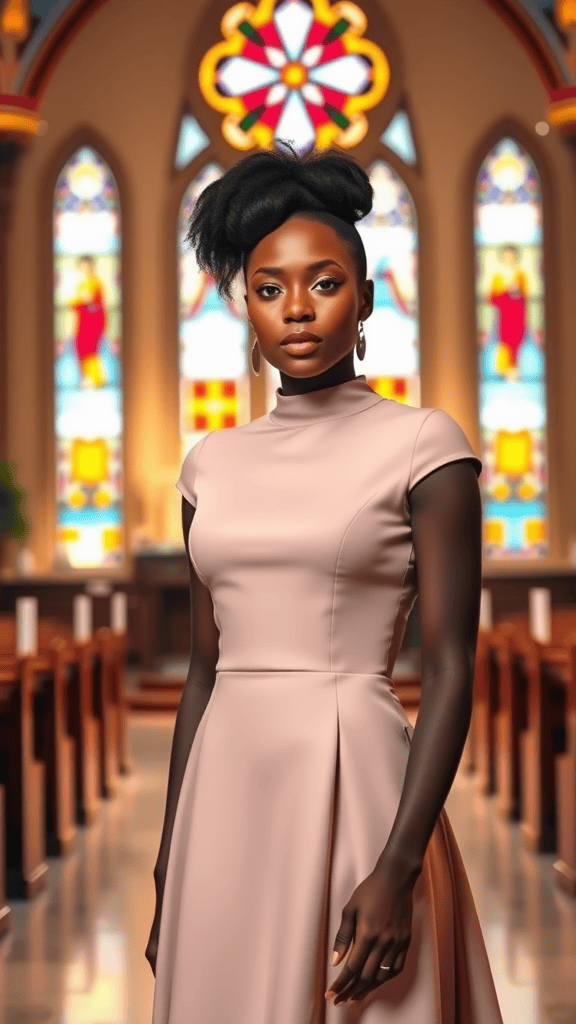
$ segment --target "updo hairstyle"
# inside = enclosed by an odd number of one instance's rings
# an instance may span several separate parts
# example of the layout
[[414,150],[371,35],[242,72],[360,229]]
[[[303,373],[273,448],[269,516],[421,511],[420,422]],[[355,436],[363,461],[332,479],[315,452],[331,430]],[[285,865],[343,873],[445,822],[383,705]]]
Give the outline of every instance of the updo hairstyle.
[[271,150],[262,150],[241,159],[220,178],[207,186],[197,199],[184,240],[194,247],[199,268],[213,276],[220,296],[231,297],[231,285],[237,273],[245,268],[249,255],[262,238],[276,229],[294,214],[311,217],[330,225],[347,244],[357,264],[359,286],[365,282],[367,269],[365,249],[355,223],[371,211],[373,200],[373,190],[367,174],[354,159],[334,150],[313,151],[300,155],[287,142],[280,142]]

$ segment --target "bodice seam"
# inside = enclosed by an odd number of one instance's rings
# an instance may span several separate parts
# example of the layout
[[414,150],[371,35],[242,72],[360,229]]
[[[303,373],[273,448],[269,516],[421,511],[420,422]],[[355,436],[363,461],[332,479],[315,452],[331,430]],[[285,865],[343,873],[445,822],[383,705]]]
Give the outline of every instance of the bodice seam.
[[379,492],[383,488],[378,488],[373,494],[368,497],[356,511],[350,520],[343,533],[337,555],[334,572],[332,601],[331,605],[330,624],[329,651],[329,661],[330,667],[329,671],[335,671],[332,667],[333,653],[332,645],[334,614],[334,609],[339,565],[342,549],[348,532],[355,520],[360,514],[366,506]]
[[413,541],[411,547],[402,579],[402,583],[399,589],[398,600],[390,639],[384,660],[384,665],[387,666],[391,647],[393,642],[395,639],[396,630],[399,618],[399,613],[405,590],[405,584],[414,548]]

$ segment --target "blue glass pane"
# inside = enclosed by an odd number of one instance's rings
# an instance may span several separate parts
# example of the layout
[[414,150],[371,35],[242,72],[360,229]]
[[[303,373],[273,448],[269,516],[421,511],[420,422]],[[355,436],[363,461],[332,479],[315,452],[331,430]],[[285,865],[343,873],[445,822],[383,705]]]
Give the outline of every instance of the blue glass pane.
[[417,161],[416,149],[413,138],[409,117],[405,111],[398,111],[379,140],[394,152],[408,165],[415,165]]
[[175,164],[176,168],[180,169],[188,165],[202,150],[206,148],[210,141],[194,117],[190,113],[183,115],[181,123],[175,158]]

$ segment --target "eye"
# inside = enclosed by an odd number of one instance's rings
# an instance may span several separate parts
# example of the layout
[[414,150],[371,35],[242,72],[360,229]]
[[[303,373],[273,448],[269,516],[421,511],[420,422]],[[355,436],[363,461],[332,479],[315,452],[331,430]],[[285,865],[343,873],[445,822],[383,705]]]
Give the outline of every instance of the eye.
[[274,285],[268,284],[257,289],[257,293],[262,295],[266,298],[269,297],[273,297],[269,293],[265,294],[265,290],[270,288],[275,289],[279,291],[278,287]]
[[339,280],[332,278],[327,277],[320,280],[315,287],[322,285],[328,285],[328,288],[319,288],[323,291],[333,290],[333,286],[336,287],[342,283]]

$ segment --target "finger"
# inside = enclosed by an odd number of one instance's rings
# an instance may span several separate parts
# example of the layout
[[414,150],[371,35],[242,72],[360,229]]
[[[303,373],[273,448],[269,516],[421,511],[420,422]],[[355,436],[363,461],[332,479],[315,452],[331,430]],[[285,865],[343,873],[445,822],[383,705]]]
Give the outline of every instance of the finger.
[[354,936],[356,915],[355,911],[345,907],[342,912],[341,924],[335,939],[333,950],[337,955],[337,959],[331,961],[335,965],[340,963]]
[[370,940],[366,939],[360,944],[356,942],[351,951],[347,964],[345,965],[342,973],[337,980],[330,988],[337,993],[334,1001],[334,1005],[338,1005],[347,998],[349,994],[353,989],[363,971],[364,965],[373,945],[375,940]]
[[399,974],[404,967],[407,951],[406,949],[401,950],[395,955],[386,957],[384,956],[380,958],[380,964],[384,963],[384,967],[389,966],[386,960],[391,960],[392,964],[391,968],[385,971],[378,968],[372,982],[361,990],[358,989],[357,993],[351,1001],[356,1001],[366,996],[367,993],[379,987]]
[[407,950],[401,950],[397,956],[393,968],[393,972],[396,974],[400,973],[403,970],[407,953]]
[[349,997],[351,1001],[361,998],[372,988],[387,980],[390,972],[379,969],[383,963],[387,967],[390,956],[394,951],[395,945],[391,938],[386,942],[380,942],[375,944],[366,960],[364,967],[354,986],[349,990]]
[[[360,959],[358,955],[360,952],[358,940],[355,940],[346,963],[342,967],[342,969],[336,980],[332,983],[326,994],[326,998],[337,997],[343,988],[349,985],[350,981],[355,977],[357,969],[357,964]],[[362,959],[362,964],[370,948],[365,946],[364,951],[364,955]]]

